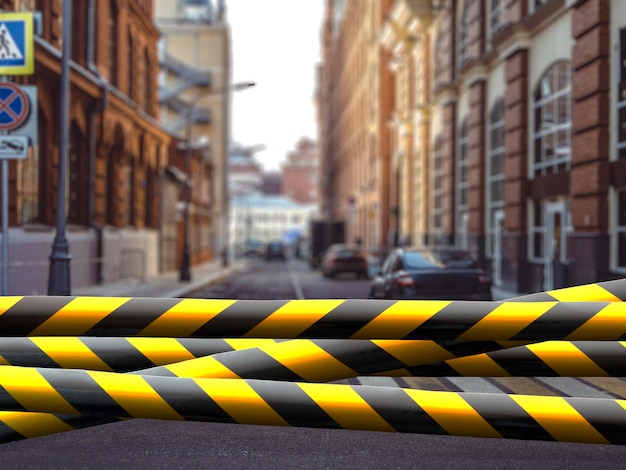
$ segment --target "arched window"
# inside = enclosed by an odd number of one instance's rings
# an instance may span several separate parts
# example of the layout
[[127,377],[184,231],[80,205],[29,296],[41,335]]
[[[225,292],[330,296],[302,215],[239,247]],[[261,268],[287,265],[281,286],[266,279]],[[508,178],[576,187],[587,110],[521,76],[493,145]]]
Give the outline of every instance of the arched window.
[[468,176],[469,170],[469,152],[468,121],[465,117],[458,132],[457,142],[458,148],[456,162],[456,205],[456,234],[457,236],[456,245],[466,249],[468,245],[468,232],[467,228],[469,209],[468,201],[469,185],[469,180]]
[[557,173],[562,170],[569,170],[571,159],[571,79],[570,64],[566,61],[561,61],[551,66],[540,79],[534,94],[534,158],[532,164],[533,176],[543,176]]

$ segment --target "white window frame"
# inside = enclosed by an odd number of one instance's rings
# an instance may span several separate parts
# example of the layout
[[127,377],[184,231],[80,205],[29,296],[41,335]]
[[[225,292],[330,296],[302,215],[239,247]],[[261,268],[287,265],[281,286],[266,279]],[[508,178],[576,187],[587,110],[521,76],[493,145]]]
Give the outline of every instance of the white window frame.
[[620,210],[619,203],[619,192],[626,191],[626,188],[620,190],[610,186],[609,193],[610,226],[611,239],[610,248],[611,270],[620,273],[626,273],[626,265],[622,266],[619,265],[619,235],[622,233],[626,233],[626,226],[619,226],[619,216],[618,211]]
[[[571,167],[571,125],[572,121],[571,78],[571,66],[569,61],[559,61],[551,65],[541,76],[533,94],[532,110],[533,122],[532,149],[530,167],[530,178],[547,175],[549,169],[554,173],[559,172],[559,166],[564,165],[567,172]],[[564,96],[566,100],[567,121],[563,123],[554,122],[557,117],[553,113],[553,124],[543,129],[539,129],[536,120],[537,110],[553,108]],[[567,65],[568,82],[566,86],[558,90],[540,91],[543,86],[549,85],[550,74],[558,67],[563,64]],[[540,161],[536,161],[536,140],[541,139],[541,149],[542,153],[549,148],[546,140],[551,137],[553,141],[553,157],[548,159],[543,155]],[[558,137],[561,132],[565,132],[568,152],[559,158],[558,152]],[[538,93],[541,97],[537,98]]]
[[[430,220],[431,224],[430,231],[435,241],[439,240],[443,234],[443,225],[442,220],[444,213],[443,206],[441,202],[445,192],[443,181],[443,158],[442,154],[443,150],[442,137],[438,136],[435,140],[433,148],[432,157],[431,186],[432,186],[431,215]],[[436,182],[439,177],[441,187],[437,187]],[[439,199],[441,205],[436,205]],[[439,161],[439,168],[437,168],[437,161]],[[435,223],[438,218],[439,223]]]
[[[487,185],[486,191],[488,212],[486,250],[488,256],[493,257],[494,215],[498,211],[502,210],[505,206],[504,197],[504,183],[505,179],[504,166],[505,147],[504,144],[505,133],[504,108],[504,98],[501,97],[496,100],[489,113],[487,127],[487,160],[486,165],[487,173],[486,177]],[[502,199],[494,202],[492,188],[494,184],[502,184]],[[495,147],[493,146],[492,135],[495,130],[500,130],[502,135],[502,145]],[[495,158],[502,158],[501,171],[495,175],[492,171],[492,165]],[[502,116],[497,120],[493,120],[494,114],[500,105],[502,108]]]
[[462,248],[467,248],[467,225],[469,210],[469,125],[468,119],[466,116],[462,121],[457,133],[456,177],[456,182],[455,186],[456,190],[456,202],[455,206],[456,218],[455,228],[456,236],[456,245]]
[[488,10],[487,21],[488,21],[487,28],[488,32],[489,42],[491,45],[491,40],[496,33],[503,28],[506,23],[504,16],[504,4],[506,0],[490,0],[489,11]]

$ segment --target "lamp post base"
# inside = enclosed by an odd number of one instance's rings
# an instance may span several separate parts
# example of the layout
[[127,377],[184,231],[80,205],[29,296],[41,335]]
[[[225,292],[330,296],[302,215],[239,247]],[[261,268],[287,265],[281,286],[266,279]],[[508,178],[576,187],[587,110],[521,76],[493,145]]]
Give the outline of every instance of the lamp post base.
[[48,295],[69,296],[71,292],[70,261],[72,258],[69,252],[69,246],[66,238],[62,237],[57,237],[54,241],[53,246],[53,250],[49,258],[50,262],[49,271]]
[[186,282],[191,281],[190,264],[190,255],[188,247],[185,247],[183,252],[181,266],[180,275],[179,280]]

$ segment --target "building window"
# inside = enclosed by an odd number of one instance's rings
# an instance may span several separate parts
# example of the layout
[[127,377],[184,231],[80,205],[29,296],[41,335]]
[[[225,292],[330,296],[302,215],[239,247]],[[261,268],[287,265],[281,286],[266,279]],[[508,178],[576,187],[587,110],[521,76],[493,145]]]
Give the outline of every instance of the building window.
[[626,158],[626,27],[620,30],[619,45],[620,53],[619,70],[617,100],[617,121],[618,125],[617,140],[617,150],[619,159]]
[[530,8],[529,7],[530,12],[534,12],[533,11],[538,9],[544,5],[549,1],[547,0],[529,0]]
[[443,217],[444,207],[443,205],[444,191],[443,151],[443,140],[440,136],[435,140],[434,150],[432,156],[431,185],[433,189],[432,194],[431,228],[430,231],[433,238],[432,242],[436,243],[440,242],[443,235]]
[[143,98],[143,103],[144,109],[146,113],[150,114],[151,110],[151,83],[150,62],[149,53],[147,48],[145,48],[143,56],[143,78],[142,82]]
[[467,2],[463,6],[461,16],[461,21],[459,29],[458,50],[458,68],[462,67],[468,60],[468,51],[469,39],[468,22],[469,24],[468,15],[468,11]]
[[559,62],[552,66],[541,78],[534,95],[534,158],[532,164],[532,171],[534,176],[543,176],[557,173],[562,170],[569,170],[571,159],[571,81],[570,64],[566,62]]
[[117,63],[118,51],[118,12],[115,0],[111,0],[110,4],[110,13],[107,25],[108,35],[108,58],[109,80],[113,86],[119,88],[118,81],[118,61]]
[[128,91],[127,96],[132,100],[136,99],[135,93],[133,76],[134,66],[135,65],[133,55],[133,40],[131,31],[128,31],[128,36],[127,43],[128,47],[127,60],[127,83]]
[[457,236],[456,245],[462,248],[467,248],[468,244],[468,232],[467,227],[469,208],[468,203],[469,181],[468,175],[469,167],[469,157],[468,120],[465,118],[459,130],[457,141],[458,147],[456,166],[456,224],[456,232]]
[[496,228],[495,220],[497,211],[503,210],[504,204],[504,183],[505,179],[504,170],[504,159],[505,155],[504,138],[504,98],[499,98],[490,111],[488,129],[489,134],[488,151],[488,194],[489,226],[487,245],[489,254],[493,255],[493,245],[494,231]]
[[441,80],[441,76],[443,71],[444,65],[444,58],[446,53],[445,46],[445,35],[442,28],[439,28],[436,33],[435,48],[434,54],[435,62],[435,80]]
[[616,264],[614,268],[621,271],[626,271],[626,187],[613,192],[615,225],[614,242],[614,255],[610,258],[614,259]]
[[531,229],[531,238],[530,240],[531,246],[529,259],[536,261],[543,261],[544,257],[544,241],[546,233],[546,230],[544,222],[544,207],[542,201],[532,201],[529,207],[530,211]]
[[489,34],[490,38],[494,36],[505,24],[504,19],[504,0],[491,0],[491,7],[489,13]]

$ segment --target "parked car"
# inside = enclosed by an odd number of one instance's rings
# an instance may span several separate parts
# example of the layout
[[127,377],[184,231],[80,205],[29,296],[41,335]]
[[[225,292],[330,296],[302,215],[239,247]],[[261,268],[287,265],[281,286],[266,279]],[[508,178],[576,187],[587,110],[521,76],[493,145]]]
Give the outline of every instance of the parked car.
[[281,260],[286,260],[286,248],[283,242],[279,241],[270,242],[266,245],[265,252],[265,258],[268,260],[276,259]]
[[351,273],[355,274],[359,277],[368,278],[368,265],[366,257],[362,250],[357,246],[345,244],[333,244],[324,252],[321,263],[321,270],[324,277],[332,277],[340,273]]
[[479,268],[469,252],[453,247],[415,248],[410,247],[396,248],[388,255],[371,285],[369,297],[380,299],[466,300],[479,300],[488,301],[492,300],[491,281],[485,272]]

